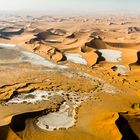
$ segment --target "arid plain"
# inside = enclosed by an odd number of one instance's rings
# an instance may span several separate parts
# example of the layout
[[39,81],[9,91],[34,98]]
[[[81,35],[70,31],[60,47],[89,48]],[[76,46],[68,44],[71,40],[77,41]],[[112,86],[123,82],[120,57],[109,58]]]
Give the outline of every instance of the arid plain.
[[88,16],[14,16],[1,17],[0,22],[1,26],[0,31],[0,140],[86,140],[127,140],[135,140],[140,139],[140,23],[140,16],[136,15],[128,15],[124,14],[116,15],[100,15]]

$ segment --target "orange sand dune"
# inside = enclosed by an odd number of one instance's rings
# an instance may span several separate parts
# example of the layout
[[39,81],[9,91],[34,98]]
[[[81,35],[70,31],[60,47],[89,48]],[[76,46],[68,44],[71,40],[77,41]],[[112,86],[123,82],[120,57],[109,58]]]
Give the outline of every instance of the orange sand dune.
[[140,88],[140,53],[139,49],[140,45],[139,40],[139,18],[132,16],[118,15],[96,15],[94,16],[74,16],[70,17],[48,16],[28,17],[30,20],[19,19],[14,16],[15,22],[9,22],[10,18],[7,18],[3,21],[1,27],[6,26],[5,30],[12,30],[7,27],[25,28],[22,34],[9,36],[9,40],[2,38],[0,40],[0,140],[84,140],[101,140],[140,139]]

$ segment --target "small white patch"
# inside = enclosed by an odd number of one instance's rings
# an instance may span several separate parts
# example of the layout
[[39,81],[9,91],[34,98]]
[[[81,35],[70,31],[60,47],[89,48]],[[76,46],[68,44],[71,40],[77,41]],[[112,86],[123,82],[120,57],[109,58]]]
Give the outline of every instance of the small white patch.
[[[53,63],[46,59],[38,55],[31,52],[25,51],[21,48],[13,44],[6,44],[0,43],[0,47],[1,47],[8,49],[14,49],[13,50],[15,49],[19,51],[20,53],[21,51],[21,56],[20,56],[15,59],[11,60],[11,64],[13,61],[17,63],[26,62],[36,65],[41,65],[45,66],[49,68],[58,68],[63,69],[68,68],[68,67],[64,65],[60,65]],[[12,54],[12,50],[11,51]]]
[[27,103],[31,103],[33,104],[39,101],[51,100],[48,98],[51,97],[55,95],[58,95],[64,98],[65,100],[65,101],[60,107],[59,111],[55,112],[51,112],[36,119],[37,121],[35,122],[38,127],[42,129],[47,131],[51,131],[58,130],[62,128],[67,129],[71,127],[75,124],[76,120],[75,118],[76,116],[76,108],[80,106],[82,102],[86,101],[88,99],[88,95],[86,94],[84,94],[80,95],[80,96],[75,93],[71,92],[57,91],[58,92],[48,91],[36,90],[36,91],[29,93],[21,94],[16,97],[13,98],[9,100],[6,104],[14,104]]
[[11,104],[26,103],[32,103],[33,104],[39,101],[48,100],[48,97],[53,95],[51,94],[50,96],[49,93],[50,92],[46,91],[37,90],[35,91],[30,93],[20,94],[16,97],[13,98],[9,100],[6,104]]
[[85,59],[84,60],[80,54],[72,53],[67,53],[65,54],[66,56],[68,61],[71,61],[78,64],[87,65],[87,61]]
[[12,48],[16,48],[17,46],[14,44],[10,44],[0,43],[0,47]]
[[129,71],[127,67],[123,65],[115,65],[116,69],[115,71],[120,74],[124,76],[127,75],[127,74]]
[[60,43],[60,41],[56,40],[52,40],[54,39],[50,40],[45,40],[46,42],[53,43]]
[[46,115],[40,116],[42,117],[37,118],[37,122],[36,125],[40,128],[44,130],[50,131],[54,131],[55,129],[58,130],[62,128],[68,129],[68,128],[72,127],[75,123],[76,122],[75,117],[74,119],[76,113],[74,109],[72,113],[73,114],[69,114],[69,110],[70,108],[66,103],[65,101],[61,106],[59,110],[60,111],[50,113]]
[[23,61],[26,62],[30,62],[32,64],[37,65],[41,65],[46,66],[50,68],[67,68],[67,66],[59,65],[56,64],[51,62],[48,60],[36,54],[30,52],[24,51],[22,51],[23,55],[23,58],[25,56],[28,58],[24,58]]
[[70,103],[66,101],[66,102],[63,103],[60,107],[59,111],[55,112],[51,112],[47,114],[37,118],[37,120],[36,125],[40,128],[44,130],[51,131],[62,129],[62,128],[67,129],[71,127],[76,123],[76,118],[75,120],[76,114],[76,108],[80,106],[82,102],[86,101],[88,98],[88,96],[87,95],[79,96],[74,93],[68,93],[66,92],[61,91],[57,92],[57,95],[64,96],[64,99],[68,94]]
[[102,91],[107,93],[114,94],[120,90],[117,89],[113,86],[109,84],[105,83],[104,83],[102,87]]
[[107,49],[103,49],[98,51],[101,52],[103,57],[105,58],[105,61],[110,62],[117,62],[121,61],[122,57],[122,52],[120,51]]
[[47,114],[37,118],[37,120],[36,125],[40,128],[47,131],[52,131],[62,129],[67,129],[71,127],[76,123],[76,118],[75,120],[76,114],[76,108],[80,106],[82,102],[86,101],[88,98],[88,96],[87,95],[79,96],[77,94],[73,93],[69,93],[62,91],[57,92],[56,94],[61,96],[64,97],[65,100],[66,96],[69,101],[67,103],[67,101],[63,103],[60,107],[59,111],[55,112],[51,112]]

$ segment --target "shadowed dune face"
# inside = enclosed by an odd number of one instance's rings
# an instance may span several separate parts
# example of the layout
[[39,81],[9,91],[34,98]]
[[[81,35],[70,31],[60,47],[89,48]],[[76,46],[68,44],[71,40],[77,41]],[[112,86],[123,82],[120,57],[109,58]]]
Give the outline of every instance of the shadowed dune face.
[[20,35],[23,33],[24,33],[24,28],[19,29],[15,30],[13,29],[15,28],[10,27],[8,28],[6,28],[0,29],[0,38],[2,38],[10,40],[10,38],[11,36]]
[[25,113],[18,115],[14,116],[11,121],[11,123],[9,125],[11,129],[15,132],[19,132],[24,130],[26,126],[26,122],[24,122],[28,119],[34,119],[34,118],[42,115],[47,113],[47,110],[43,110],[41,111],[33,112]]
[[67,33],[65,32],[67,31],[59,29],[55,29],[51,28],[52,29],[49,29],[45,31],[41,32],[37,34],[35,34],[35,38],[34,38],[30,40],[28,41],[30,42],[26,42],[30,44],[37,42],[41,42],[42,41],[50,43],[60,43],[62,42],[56,39],[59,39],[59,37],[63,36]]
[[105,42],[104,42],[99,38],[95,38],[89,42],[85,43],[86,46],[96,49],[106,49],[107,48]]
[[128,34],[140,32],[140,28],[138,27],[128,27]]
[[[130,119],[127,120],[123,115],[119,114],[119,117],[117,121],[116,120],[116,125],[117,125],[122,135],[122,140],[133,140],[131,139],[139,140],[139,138],[136,134],[138,133],[135,134],[134,130],[132,129],[128,121]],[[131,119],[134,120],[133,116],[130,116]],[[138,121],[139,120],[135,121],[135,126],[136,124]]]
[[[45,32],[43,32],[36,34],[37,38],[35,38],[33,39],[34,41],[32,43],[32,39],[28,42],[31,44],[34,44],[34,46],[33,51],[38,54],[44,56],[52,61],[57,62],[62,61],[60,60],[67,60],[66,56],[65,58],[65,52],[69,51],[70,52],[75,50],[76,53],[76,51],[84,53],[83,56],[86,61],[88,61],[88,65],[91,66],[97,63],[95,62],[99,62],[98,63],[103,60],[106,62],[121,62],[120,64],[124,63],[128,65],[134,63],[138,61],[138,57],[135,51],[133,54],[132,59],[131,58],[127,59],[127,56],[129,55],[125,55],[125,50],[121,50],[124,48],[125,49],[129,48],[128,53],[131,52],[131,49],[135,49],[139,48],[139,43],[116,43],[108,42],[104,41],[101,37],[94,37],[90,38],[89,33],[87,39],[86,38],[85,43],[79,40],[79,38],[77,42],[73,42],[72,44],[66,43],[68,41],[62,39],[60,39],[64,41],[58,42],[54,39],[47,40],[45,39],[50,37],[48,36],[56,36],[60,36],[61,38],[65,38],[66,33],[66,30],[65,32],[61,32],[64,30],[53,29],[49,29]],[[49,52],[49,48],[52,49],[50,48],[52,47],[47,47],[52,45],[55,46],[54,43],[57,43],[59,47],[58,48],[60,49],[58,49],[50,55]],[[98,59],[98,61],[89,61],[90,56],[88,54],[93,51],[97,51],[95,52],[98,56],[98,58],[97,59],[94,54],[93,58],[94,56],[93,60]],[[66,37],[67,38],[72,39],[80,37],[77,33],[73,33],[67,36]],[[57,55],[55,57],[56,51],[60,52],[59,53],[58,58]],[[54,55],[54,60],[52,59],[52,55]],[[57,35],[59,31],[61,35]],[[41,44],[39,43],[41,40],[42,43]],[[35,41],[38,45],[35,45]],[[43,39],[44,42],[42,42]],[[81,46],[79,45],[80,43],[81,45]],[[99,50],[100,52],[100,53],[98,52]],[[76,47],[71,47],[74,46]],[[56,57],[56,61],[55,59]]]
[[140,51],[138,51],[137,54],[138,59],[136,63],[140,64]]
[[140,44],[138,43],[118,43],[106,42],[106,43],[112,47],[121,48],[131,48],[129,49],[133,48],[136,49],[140,47]]
[[0,128],[0,132],[1,140],[23,140],[18,136],[16,135],[12,129],[8,126],[3,126],[1,127]]

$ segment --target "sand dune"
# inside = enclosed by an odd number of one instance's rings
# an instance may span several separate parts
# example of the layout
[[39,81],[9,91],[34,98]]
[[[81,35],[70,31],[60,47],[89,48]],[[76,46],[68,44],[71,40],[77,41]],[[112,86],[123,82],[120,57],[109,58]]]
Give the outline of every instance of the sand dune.
[[140,28],[138,27],[128,27],[128,34],[140,32]]
[[19,29],[15,30],[10,30],[7,28],[2,29],[0,31],[0,35],[1,33],[0,37],[6,39],[10,39],[10,36],[16,35],[20,35],[24,32],[24,28]]
[[105,42],[101,41],[103,40],[99,38],[95,38],[89,42],[88,41],[85,45],[92,48],[97,49],[106,49],[107,48],[107,44],[106,46]]
[[[16,16],[14,21],[8,18],[0,22],[2,23],[0,45],[0,134],[0,140],[45,140],[49,139],[54,140],[94,140],[105,140],[136,139],[140,139],[140,129],[139,125],[140,107],[140,75],[140,67],[139,18],[132,16],[118,15],[98,15],[94,16],[77,16],[67,17],[51,16],[25,17],[30,20],[18,19]],[[22,31],[22,26],[25,30]]]

